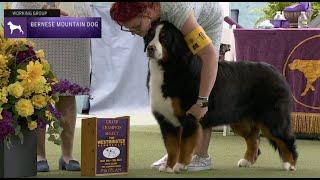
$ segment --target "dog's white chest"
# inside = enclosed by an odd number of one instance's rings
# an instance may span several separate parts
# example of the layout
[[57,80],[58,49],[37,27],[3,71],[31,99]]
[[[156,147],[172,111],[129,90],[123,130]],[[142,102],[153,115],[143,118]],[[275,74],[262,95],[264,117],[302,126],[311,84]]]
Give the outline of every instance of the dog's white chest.
[[174,126],[176,127],[181,126],[180,122],[179,121],[174,114],[174,111],[172,106],[172,102],[171,98],[164,98],[162,92],[161,87],[163,83],[164,76],[164,73],[160,66],[157,64],[156,60],[150,60],[150,77],[149,84],[150,102],[152,110],[157,112],[163,115],[166,119],[168,121]]

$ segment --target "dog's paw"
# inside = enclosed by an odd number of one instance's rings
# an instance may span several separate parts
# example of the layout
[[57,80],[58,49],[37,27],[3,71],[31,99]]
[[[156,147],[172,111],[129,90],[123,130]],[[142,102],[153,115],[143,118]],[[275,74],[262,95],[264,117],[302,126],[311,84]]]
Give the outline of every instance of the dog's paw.
[[163,164],[159,167],[159,171],[161,172],[165,172],[172,173],[174,172],[172,168],[171,168],[165,164]]
[[249,161],[245,159],[240,159],[238,162],[238,167],[251,167],[252,165],[253,164]]
[[188,169],[187,165],[182,164],[180,163],[176,163],[174,167],[173,166],[173,170],[175,173],[179,173],[183,171],[187,171]]
[[296,171],[296,167],[295,166],[290,164],[289,162],[285,162],[284,164],[283,162],[283,168],[288,171]]

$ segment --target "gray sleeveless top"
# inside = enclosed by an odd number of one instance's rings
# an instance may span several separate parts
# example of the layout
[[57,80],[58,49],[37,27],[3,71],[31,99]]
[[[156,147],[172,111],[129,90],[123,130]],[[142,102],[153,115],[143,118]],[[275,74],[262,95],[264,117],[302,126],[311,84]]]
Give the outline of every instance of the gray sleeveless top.
[[202,26],[206,33],[212,40],[215,47],[216,53],[219,54],[220,43],[223,25],[223,16],[222,9],[219,2],[160,2],[161,10],[161,20],[166,20],[170,22],[176,26],[180,30],[187,19],[190,12],[194,9],[195,16],[197,20],[198,24]]

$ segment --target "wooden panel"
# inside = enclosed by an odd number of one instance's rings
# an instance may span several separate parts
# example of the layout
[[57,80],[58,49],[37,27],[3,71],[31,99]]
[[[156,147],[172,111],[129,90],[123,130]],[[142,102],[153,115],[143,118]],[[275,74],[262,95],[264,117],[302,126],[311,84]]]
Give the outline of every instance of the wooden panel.
[[97,138],[96,126],[97,122],[97,118],[88,118],[82,120],[81,137],[81,176],[95,176],[96,166],[96,147],[97,141],[96,136]]

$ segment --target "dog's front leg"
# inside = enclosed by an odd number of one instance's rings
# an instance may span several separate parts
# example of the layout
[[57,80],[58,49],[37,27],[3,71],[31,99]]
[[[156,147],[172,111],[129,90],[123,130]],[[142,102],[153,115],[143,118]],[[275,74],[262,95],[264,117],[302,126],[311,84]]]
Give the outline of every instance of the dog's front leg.
[[178,128],[174,128],[174,130],[170,130],[168,131],[162,132],[163,134],[165,146],[168,154],[168,158],[166,164],[164,164],[159,167],[159,171],[173,173],[173,168],[177,161],[179,156],[180,142],[181,137],[181,133],[182,131],[180,127]]
[[187,167],[190,163],[192,159],[192,156],[196,147],[202,140],[202,128],[198,121],[193,117],[189,115],[183,120],[185,121],[181,138],[180,152],[179,155],[178,163],[173,167],[174,172],[179,173],[182,171],[186,171]]

